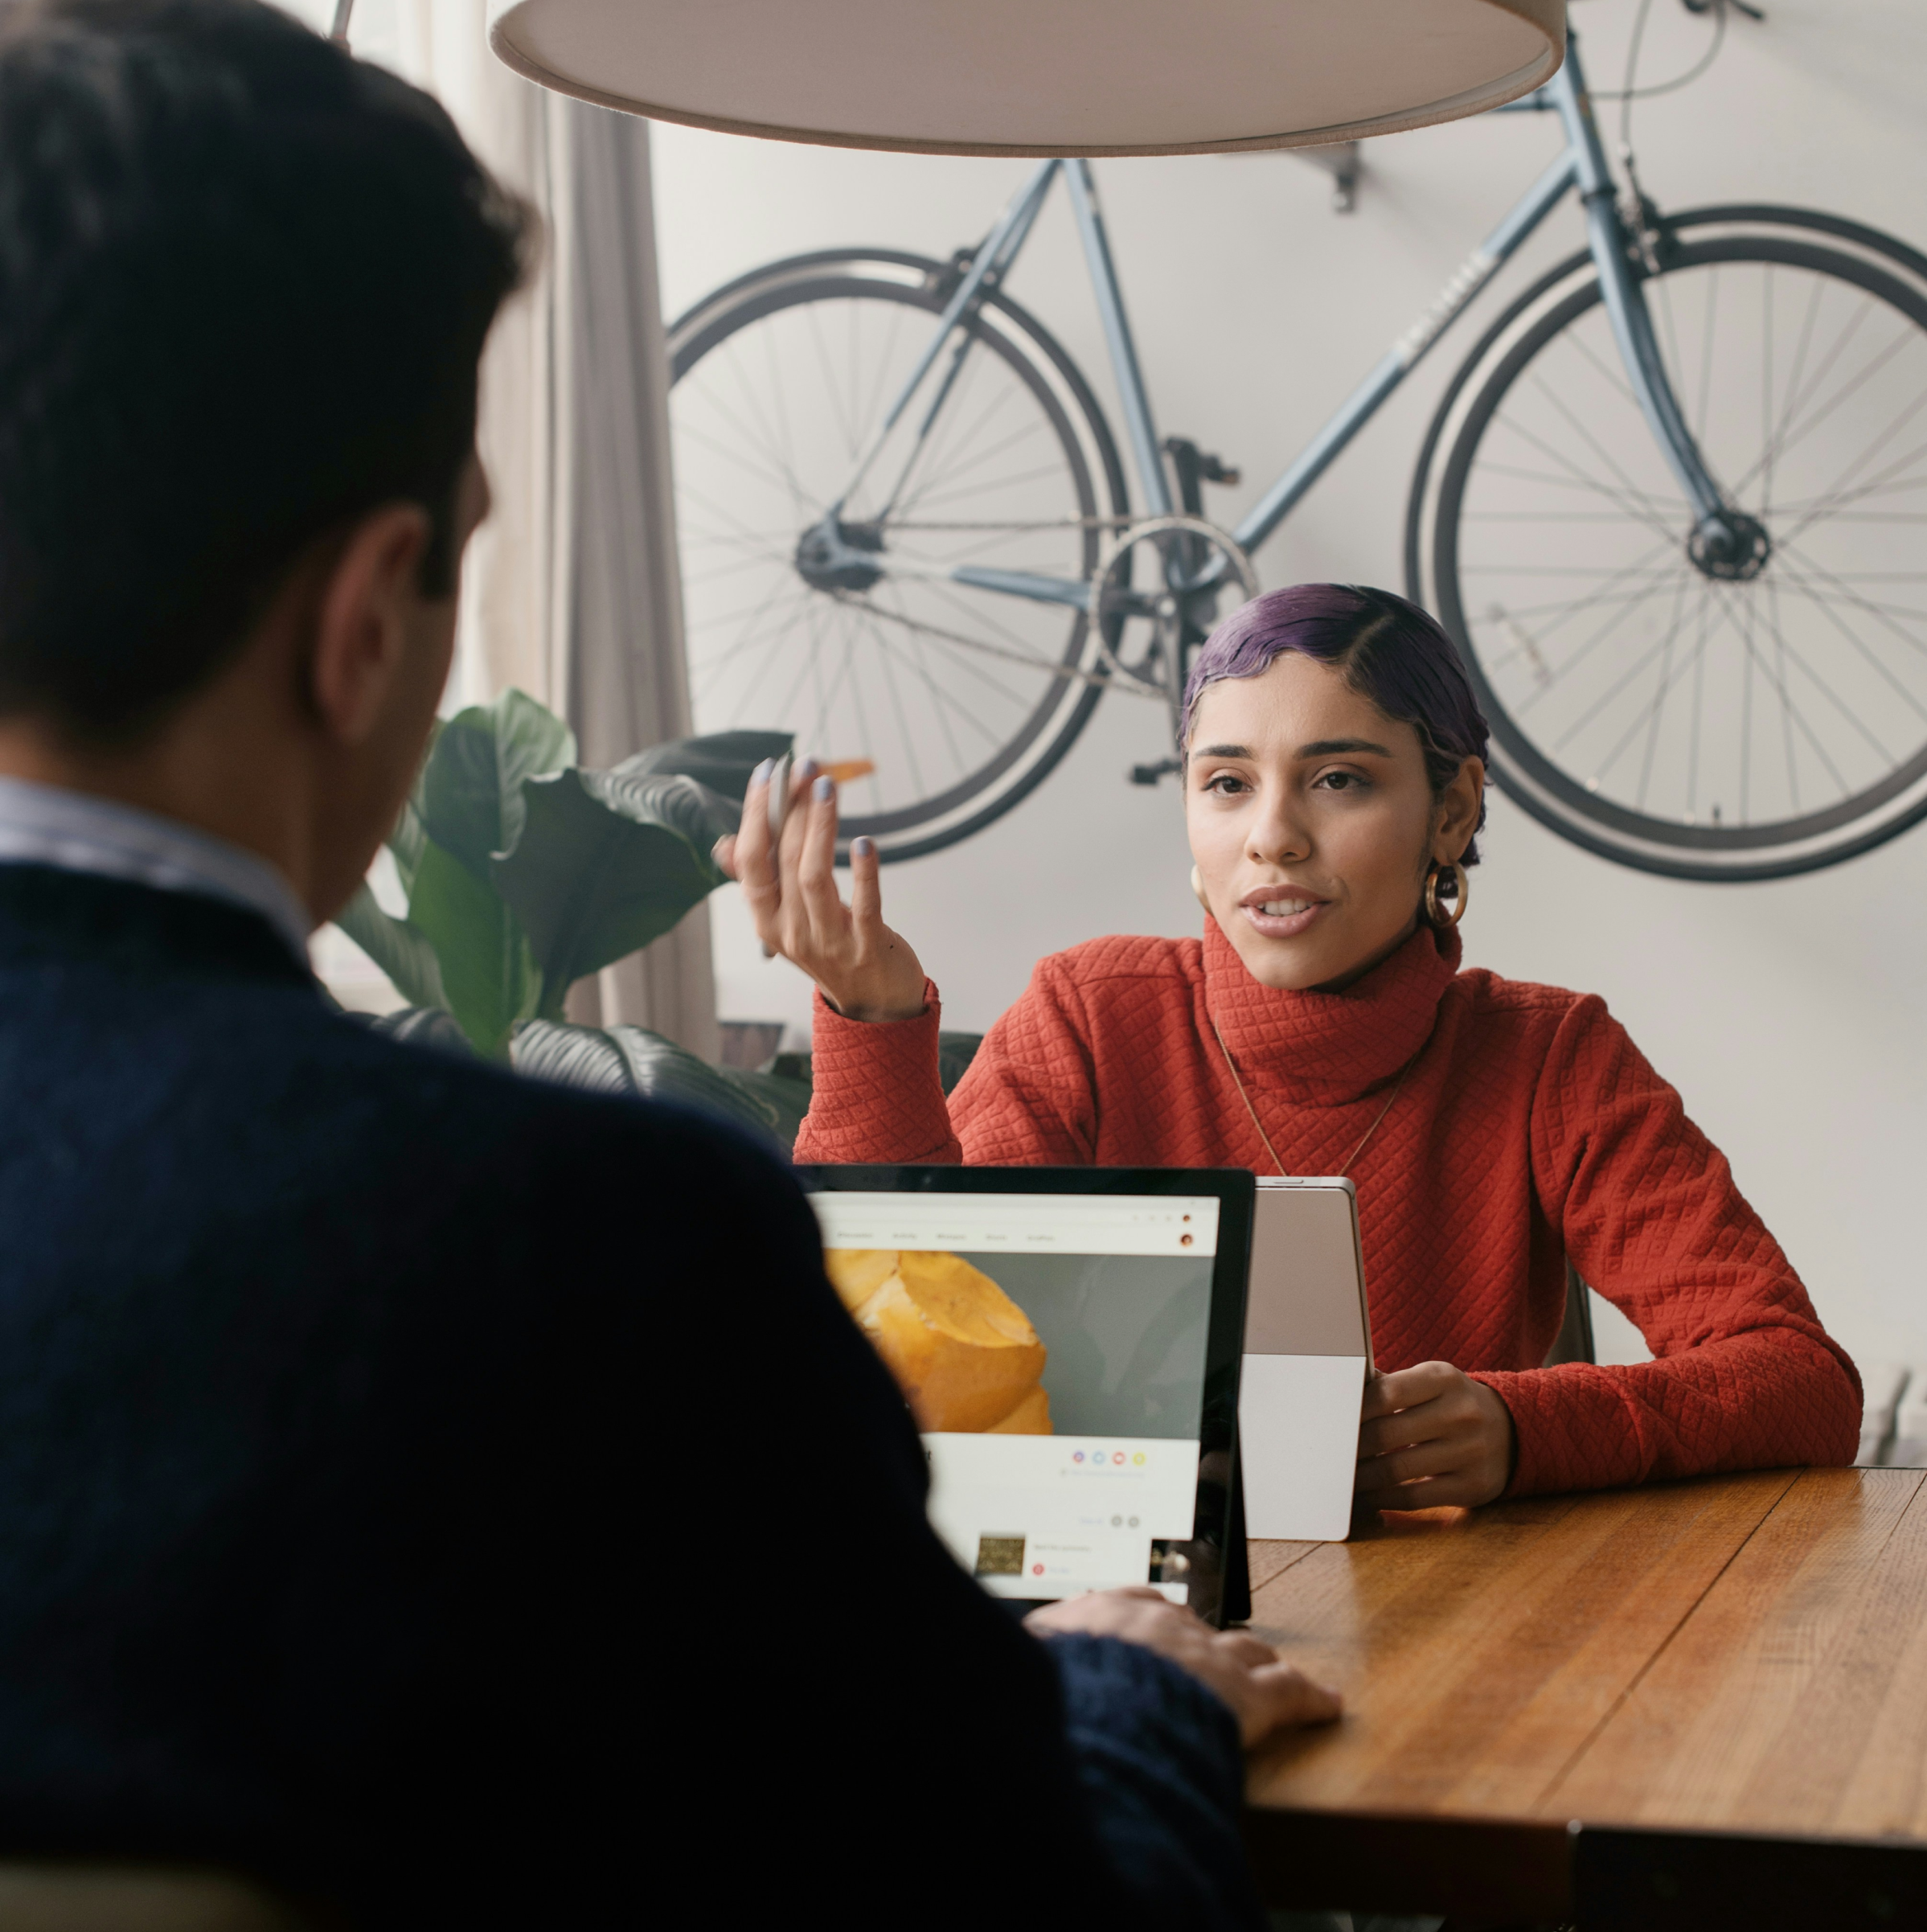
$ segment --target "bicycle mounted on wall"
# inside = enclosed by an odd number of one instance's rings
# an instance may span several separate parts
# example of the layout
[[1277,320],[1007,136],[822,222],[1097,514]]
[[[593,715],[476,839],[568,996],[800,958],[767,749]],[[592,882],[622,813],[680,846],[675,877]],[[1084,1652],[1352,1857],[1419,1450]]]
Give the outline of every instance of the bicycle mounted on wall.
[[[821,756],[868,759],[875,775],[847,798],[843,836],[871,835],[887,859],[930,853],[979,831],[1029,793],[1064,756],[1106,688],[1155,699],[1175,722],[1187,657],[1231,599],[1255,595],[1254,552],[1568,193],[1580,198],[1589,243],[1508,303],[1449,383],[1420,451],[1406,520],[1406,586],[1454,635],[1492,727],[1494,777],[1526,810],[1584,847],[1641,869],[1701,880],[1777,877],[1839,862],[1927,815],[1927,613],[1906,601],[1927,474],[1927,256],[1860,224],[1798,208],[1733,204],[1662,215],[1639,191],[1617,189],[1573,39],[1560,74],[1523,103],[1557,116],[1564,149],[1286,470],[1228,530],[1205,517],[1203,487],[1240,478],[1185,438],[1158,439],[1089,162],[1053,159],[1038,166],[981,244],[943,262],[888,248],[825,250],[762,267],[699,302],[671,330],[672,410],[692,700],[698,728],[787,727]],[[1089,381],[1004,285],[1059,178],[1065,184],[1096,297],[1142,508]],[[1169,759],[1136,769],[1140,782],[1177,769]]]

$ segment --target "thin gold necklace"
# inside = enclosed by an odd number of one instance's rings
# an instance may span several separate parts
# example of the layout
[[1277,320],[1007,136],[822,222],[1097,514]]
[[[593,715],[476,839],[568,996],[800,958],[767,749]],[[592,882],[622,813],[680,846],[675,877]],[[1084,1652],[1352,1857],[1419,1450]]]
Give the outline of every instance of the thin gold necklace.
[[[1207,1012],[1225,1063],[1257,1134],[1281,1175],[1289,1178],[1289,1171],[1277,1154],[1261,1123],[1222,1036],[1215,1016]],[[1390,1111],[1418,1054],[1415,1053],[1400,1070],[1385,1104],[1343,1165],[1338,1170],[1335,1178],[1344,1177]]]

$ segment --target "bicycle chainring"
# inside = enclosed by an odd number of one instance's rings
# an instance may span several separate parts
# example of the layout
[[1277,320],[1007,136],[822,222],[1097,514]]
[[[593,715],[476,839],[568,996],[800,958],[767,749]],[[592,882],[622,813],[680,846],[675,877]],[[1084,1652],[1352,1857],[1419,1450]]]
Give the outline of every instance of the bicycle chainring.
[[[1213,628],[1223,593],[1235,585],[1246,601],[1259,594],[1259,580],[1248,556],[1231,534],[1200,516],[1174,514],[1138,519],[1117,531],[1106,559],[1092,583],[1092,609],[1102,637],[1104,662],[1119,687],[1163,699],[1176,720],[1181,705],[1188,648]],[[1132,582],[1137,549],[1147,544],[1156,544],[1161,584],[1154,589],[1138,590]],[[1151,635],[1134,659],[1121,648],[1127,625],[1134,619],[1149,622]]]

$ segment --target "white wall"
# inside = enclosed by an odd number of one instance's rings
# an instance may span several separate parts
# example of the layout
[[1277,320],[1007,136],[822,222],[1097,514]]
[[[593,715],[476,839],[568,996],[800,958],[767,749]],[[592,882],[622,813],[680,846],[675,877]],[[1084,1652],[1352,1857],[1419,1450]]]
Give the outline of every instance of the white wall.
[[[1469,963],[1603,994],[1716,1142],[1803,1273],[1827,1320],[1857,1354],[1927,1362],[1927,1270],[1917,1235],[1917,1171],[1927,1144],[1927,830],[1818,876],[1762,885],[1715,887],[1658,880],[1592,859],[1498,800],[1465,929]],[[1373,142],[1356,213],[1332,214],[1324,176],[1285,155],[1101,162],[1099,178],[1162,433],[1185,433],[1244,467],[1247,486],[1212,496],[1223,521],[1233,521],[1555,150],[1551,117],[1514,116]],[[1756,198],[1828,207],[1927,244],[1920,190],[1927,162],[1927,10],[1917,0],[1769,0],[1765,25],[1736,18],[1719,64],[1691,89],[1642,106],[1634,124],[1643,181],[1663,207]],[[1123,783],[1128,763],[1162,754],[1158,712],[1111,695],[1061,768],[1019,810],[961,847],[887,872],[886,907],[944,990],[951,1023],[981,1028],[1019,993],[1035,957],[1105,931],[1195,932],[1177,798]],[[941,255],[978,237],[1027,164],[869,155],[766,144],[661,127],[654,150],[663,289],[671,315],[727,277],[777,256],[845,242],[886,244]],[[1470,338],[1454,334],[1258,556],[1263,582],[1355,578],[1402,589],[1400,530],[1411,463],[1433,397]],[[1012,283],[1095,378],[1103,371],[1097,328],[1062,207],[1042,225]],[[718,984],[725,1017],[806,1019],[806,989],[786,966],[762,962],[730,893],[717,901]],[[1617,84],[1633,0],[1589,0],[1575,10],[1593,85]],[[1705,44],[1708,25],[1658,0],[1647,34],[1649,80],[1683,70]],[[1505,285],[1580,243],[1570,204],[1543,232]]]

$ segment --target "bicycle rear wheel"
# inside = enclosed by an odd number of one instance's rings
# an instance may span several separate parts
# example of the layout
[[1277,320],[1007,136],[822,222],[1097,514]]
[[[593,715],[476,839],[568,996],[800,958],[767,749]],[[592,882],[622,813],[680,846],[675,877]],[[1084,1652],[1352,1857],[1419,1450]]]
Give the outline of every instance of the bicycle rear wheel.
[[[1459,643],[1493,730],[1494,777],[1526,810],[1581,846],[1642,870],[1698,880],[1771,879],[1832,864],[1892,837],[1927,814],[1927,263],[1905,245],[1852,224],[1796,210],[1708,210],[1668,222],[1644,290],[1671,380],[1711,470],[1761,534],[1752,556],[1711,561],[1695,552],[1692,515],[1625,380],[1589,260],[1563,264],[1499,319],[1453,382],[1430,437],[1414,498],[1415,583]],[[1434,478],[1429,453],[1447,450]]]
[[872,768],[846,785],[842,837],[872,836],[887,860],[929,854],[965,838],[1012,809],[1062,758],[1102,692],[1105,667],[1099,635],[1084,612],[957,584],[947,574],[961,563],[1088,581],[1099,568],[1106,531],[1128,512],[1115,445],[1089,387],[1058,345],[1015,303],[994,294],[968,326],[968,348],[932,418],[929,384],[840,515],[844,538],[875,565],[825,572],[806,544],[923,348],[957,279],[955,266],[891,251],[818,253],[771,265],[716,292],[672,326],[670,408],[690,694],[699,732],[750,726],[793,731],[801,751]]

